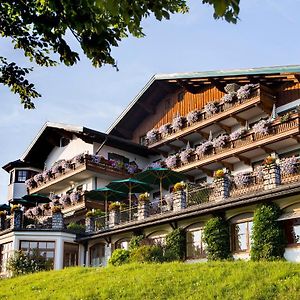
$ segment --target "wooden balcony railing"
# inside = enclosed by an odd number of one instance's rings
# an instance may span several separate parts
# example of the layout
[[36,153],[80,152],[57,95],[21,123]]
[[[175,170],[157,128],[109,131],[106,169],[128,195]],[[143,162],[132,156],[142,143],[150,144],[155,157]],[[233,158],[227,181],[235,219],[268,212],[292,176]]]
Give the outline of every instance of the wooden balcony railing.
[[280,141],[292,137],[299,135],[300,131],[299,123],[300,124],[299,114],[298,113],[291,116],[290,119],[284,122],[281,122],[280,119],[274,121],[271,125],[267,134],[256,133],[252,130],[251,130],[241,138],[228,142],[225,147],[219,148],[212,148],[207,154],[197,155],[196,153],[192,153],[187,163],[182,163],[178,158],[177,161],[176,167],[172,168],[178,171],[187,171],[194,168],[206,165],[211,163],[220,161],[223,159],[234,156],[241,153],[250,151],[260,147]]
[[[27,187],[30,194],[35,193],[42,190],[47,187],[51,186],[67,178],[69,178],[87,170],[97,173],[103,173],[121,178],[125,178],[132,175],[132,174],[141,171],[137,168],[135,170],[122,163],[117,162],[113,160],[108,160],[102,157],[98,156],[85,154],[84,156],[82,153],[82,159],[73,160],[68,164],[68,168],[59,168],[59,172],[53,173],[49,172],[49,176],[43,176],[42,180],[38,181],[34,181],[32,185]],[[30,179],[31,181],[34,177]]]
[[207,114],[203,111],[201,111],[198,121],[190,125],[186,122],[184,123],[182,128],[177,131],[171,130],[166,134],[158,134],[156,141],[152,143],[148,143],[144,144],[150,148],[155,148],[176,140],[182,138],[187,135],[205,128],[230,117],[238,114],[254,107],[261,107],[264,111],[271,112],[274,101],[274,97],[270,93],[264,86],[257,85],[257,87],[252,93],[250,98],[243,101],[239,101],[232,103],[222,103],[218,104],[218,112],[214,114],[210,115]]

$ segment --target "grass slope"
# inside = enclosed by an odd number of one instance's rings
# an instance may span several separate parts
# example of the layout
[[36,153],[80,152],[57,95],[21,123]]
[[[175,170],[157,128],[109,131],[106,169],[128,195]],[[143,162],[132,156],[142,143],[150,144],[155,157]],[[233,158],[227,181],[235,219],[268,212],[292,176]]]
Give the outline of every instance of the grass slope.
[[238,299],[300,299],[300,264],[295,264],[284,262],[261,263],[245,262],[218,262],[214,263],[189,264],[173,263],[141,265],[131,264],[119,267],[97,268],[85,268],[81,267],[64,269],[60,271],[43,272],[16,278],[0,280],[0,299],[61,299],[137,299],[141,300],[146,299]]

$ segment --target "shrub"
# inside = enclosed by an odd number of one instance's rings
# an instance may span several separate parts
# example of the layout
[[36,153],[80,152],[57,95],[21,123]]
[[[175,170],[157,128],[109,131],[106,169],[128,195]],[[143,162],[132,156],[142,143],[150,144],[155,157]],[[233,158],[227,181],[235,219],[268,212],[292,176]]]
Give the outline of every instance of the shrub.
[[163,248],[157,245],[145,245],[134,249],[130,251],[130,260],[131,262],[142,263],[154,263],[152,262],[160,263],[164,261]]
[[204,240],[208,248],[206,248],[208,260],[217,260],[228,259],[232,258],[230,247],[230,240],[229,225],[227,221],[220,217],[212,217],[206,224],[204,230]]
[[14,255],[9,258],[7,264],[7,270],[11,272],[13,276],[17,276],[25,274],[37,272],[45,270],[50,270],[52,267],[52,263],[54,263],[50,260],[47,260],[45,257],[40,255],[35,251],[34,250],[32,254],[26,254],[22,251],[15,251]]
[[112,254],[111,258],[109,260],[109,264],[113,265],[114,266],[119,266],[121,265],[129,262],[130,252],[128,250],[122,249],[116,249]]
[[186,237],[185,230],[182,228],[178,228],[169,233],[166,237],[166,247],[164,256],[166,261],[181,260],[185,258],[185,253]]
[[252,240],[251,255],[251,259],[255,261],[264,260],[272,260],[279,259],[283,257],[284,249],[284,240],[282,227],[280,222],[276,221],[281,213],[280,208],[274,203],[269,203],[267,204],[263,204],[258,207],[255,212],[253,222]]
[[141,247],[142,242],[144,238],[144,235],[135,235],[137,236],[133,236],[130,241],[129,246],[129,250],[132,250],[138,248],[140,245]]
[[71,222],[71,223],[67,225],[67,229],[72,232],[77,233],[84,233],[85,231],[85,225],[82,224],[78,224],[74,222]]

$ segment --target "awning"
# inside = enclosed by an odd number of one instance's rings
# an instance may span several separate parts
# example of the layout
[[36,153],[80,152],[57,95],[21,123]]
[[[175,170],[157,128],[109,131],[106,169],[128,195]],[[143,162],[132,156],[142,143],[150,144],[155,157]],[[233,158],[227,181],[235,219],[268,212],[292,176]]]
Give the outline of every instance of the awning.
[[300,210],[296,210],[298,211],[289,212],[285,213],[278,218],[277,221],[289,220],[290,219],[300,218]]

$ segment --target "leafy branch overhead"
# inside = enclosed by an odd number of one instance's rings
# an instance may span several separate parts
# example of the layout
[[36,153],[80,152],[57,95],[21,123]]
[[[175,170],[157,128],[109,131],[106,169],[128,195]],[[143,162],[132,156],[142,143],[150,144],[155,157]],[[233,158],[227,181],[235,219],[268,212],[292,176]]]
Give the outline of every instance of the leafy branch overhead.
[[[99,67],[109,63],[117,69],[116,61],[111,54],[111,47],[117,47],[120,41],[130,35],[143,38],[144,34],[141,24],[142,20],[152,15],[158,20],[169,19],[171,14],[188,12],[186,0],[100,0],[3,0],[0,3],[0,33],[2,37],[11,39],[15,49],[20,49],[29,60],[41,66],[55,66],[59,61],[68,66],[72,66],[80,59],[78,53],[71,48],[66,38],[67,34],[71,33],[79,43],[84,53],[91,61],[94,67]],[[33,85],[29,83],[25,77],[31,69],[18,67],[14,62],[10,63],[5,58],[1,57],[0,62],[0,82],[10,88],[12,92],[18,94],[25,108],[34,108],[32,100],[40,96],[35,89]],[[228,22],[236,23],[239,11],[239,0],[202,0],[202,3],[212,5],[214,9],[214,19],[224,18]]]

